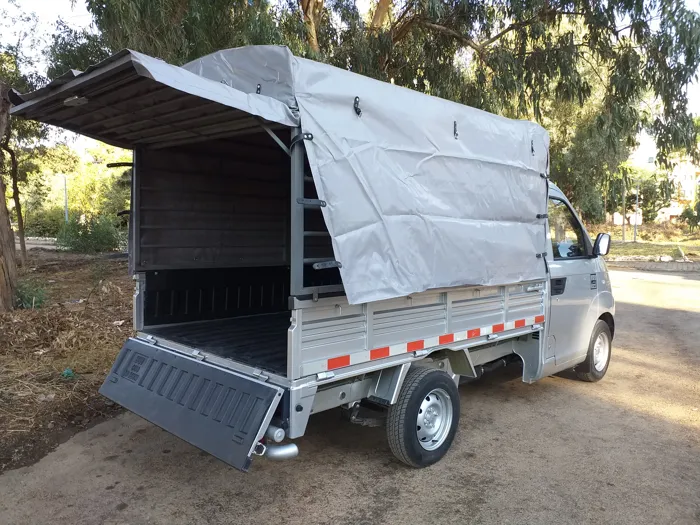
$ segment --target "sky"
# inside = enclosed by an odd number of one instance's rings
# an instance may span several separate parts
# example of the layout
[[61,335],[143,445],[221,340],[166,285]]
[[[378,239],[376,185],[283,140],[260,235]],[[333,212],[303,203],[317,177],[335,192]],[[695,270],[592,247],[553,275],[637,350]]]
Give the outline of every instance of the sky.
[[[36,13],[39,20],[39,26],[38,31],[48,34],[53,32],[56,20],[60,17],[71,26],[77,29],[89,27],[91,23],[91,17],[86,8],[84,0],[14,0],[24,11]],[[696,81],[689,89],[688,93],[689,101],[689,111],[695,115],[700,115],[700,82]],[[655,155],[654,143],[646,137],[641,137],[639,151],[640,157],[647,159]],[[356,0],[358,6],[361,11],[366,12],[371,4],[371,0]],[[0,0],[0,9],[9,7],[14,11],[9,5],[10,0]],[[687,5],[692,8],[698,9],[698,0],[689,0]],[[41,61],[38,68],[42,67]],[[1,40],[4,35],[0,35]]]

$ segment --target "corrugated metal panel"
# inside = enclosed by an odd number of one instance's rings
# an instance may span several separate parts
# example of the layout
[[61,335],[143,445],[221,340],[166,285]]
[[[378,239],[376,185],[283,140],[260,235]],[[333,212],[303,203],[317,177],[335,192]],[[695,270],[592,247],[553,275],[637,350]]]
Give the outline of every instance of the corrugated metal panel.
[[[133,149],[141,147],[157,148],[235,136],[260,130],[259,117],[266,117],[285,124],[270,124],[275,130],[296,124],[298,119],[288,107],[277,100],[253,94],[245,94],[227,86],[198,76],[150,57],[128,51],[124,51],[82,73],[71,72],[38,91],[22,96],[25,102],[13,109],[13,114],[64,128],[121,147]],[[69,102],[74,97],[79,99],[79,103]]]
[[303,322],[302,327],[302,362],[308,362],[340,354],[357,351],[359,349],[364,349],[366,344],[366,316],[361,313],[352,315],[335,316],[322,320]]
[[505,310],[504,289],[503,287],[488,288],[480,289],[479,288],[467,290],[464,294],[468,294],[472,297],[453,300],[452,305],[451,331],[467,330],[475,327],[486,326],[498,323],[503,322]]
[[[238,152],[246,146],[231,144],[229,156],[212,156],[172,150],[138,150],[136,175],[138,198],[138,251],[137,270],[261,266],[283,266],[288,264],[288,228],[290,197],[289,171],[287,164],[256,165],[238,161]],[[280,153],[271,149],[266,156],[269,160]]]
[[430,294],[418,294],[411,299],[407,299],[409,306],[388,309],[398,301],[393,300],[376,304],[374,313],[372,317],[372,347],[381,347],[405,341],[444,334],[447,330],[447,307],[445,294]]
[[508,287],[508,306],[506,314],[506,321],[512,321],[518,319],[539,315],[544,312],[544,292],[543,287],[534,286],[530,287],[527,284]]

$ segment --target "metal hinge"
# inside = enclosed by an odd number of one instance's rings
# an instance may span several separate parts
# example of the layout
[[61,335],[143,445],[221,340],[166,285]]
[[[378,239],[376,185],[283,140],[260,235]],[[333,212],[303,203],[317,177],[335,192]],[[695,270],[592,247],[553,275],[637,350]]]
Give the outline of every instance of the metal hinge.
[[199,350],[194,350],[191,354],[192,357],[199,361],[204,361],[205,357],[204,353],[203,355]]
[[265,375],[261,369],[255,369],[252,374],[255,377],[260,380],[264,382],[268,380],[270,376]]
[[316,374],[316,379],[320,381],[323,380],[331,379],[331,378],[335,377],[335,373],[331,371],[327,371],[325,372],[321,372]]
[[421,357],[427,355],[428,355],[429,351],[425,349],[421,350],[418,350],[414,352],[415,357]]
[[537,214],[536,217],[538,219],[543,219],[548,218],[548,214]]

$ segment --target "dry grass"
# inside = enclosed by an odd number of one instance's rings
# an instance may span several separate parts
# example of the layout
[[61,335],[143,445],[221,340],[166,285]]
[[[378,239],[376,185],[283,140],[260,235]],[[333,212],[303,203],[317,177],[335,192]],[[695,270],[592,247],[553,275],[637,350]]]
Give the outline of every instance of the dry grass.
[[[691,234],[686,226],[667,223],[658,224],[651,223],[639,225],[638,230],[638,241],[642,242],[665,243],[671,243],[685,245],[700,245],[700,231],[696,231]],[[622,241],[622,227],[608,224],[590,224],[585,227],[593,239],[600,232],[610,233],[613,240],[618,241]],[[633,226],[626,226],[626,240],[630,242],[633,238]]]
[[[36,438],[49,430],[54,433],[70,427],[80,427],[112,410],[97,392],[124,340],[131,334],[131,286],[125,262],[52,253],[32,253],[30,264],[23,274],[45,284],[47,296],[46,307],[34,310],[17,310],[0,316],[0,470],[26,462],[28,456],[38,453],[32,443],[45,442]],[[69,368],[73,373],[63,374]]]

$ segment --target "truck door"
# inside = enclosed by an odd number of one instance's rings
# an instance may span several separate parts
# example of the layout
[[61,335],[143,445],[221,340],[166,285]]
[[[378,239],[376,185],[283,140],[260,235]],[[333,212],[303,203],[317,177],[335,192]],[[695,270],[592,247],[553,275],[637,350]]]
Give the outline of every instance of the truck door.
[[586,353],[593,324],[597,316],[592,299],[596,293],[597,283],[595,259],[591,257],[592,246],[580,222],[567,202],[556,196],[550,196],[548,208],[549,234],[551,242],[551,251],[548,255],[550,271],[551,310],[549,317],[549,357],[553,349],[557,366],[578,359]]

